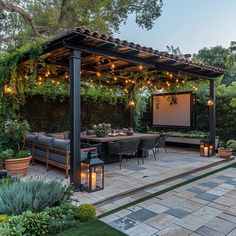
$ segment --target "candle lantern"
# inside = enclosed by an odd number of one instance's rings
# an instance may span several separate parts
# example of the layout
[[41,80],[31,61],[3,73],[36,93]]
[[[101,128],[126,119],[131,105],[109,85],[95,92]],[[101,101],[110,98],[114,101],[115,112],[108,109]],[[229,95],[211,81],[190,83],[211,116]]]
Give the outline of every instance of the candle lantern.
[[209,141],[210,140],[201,140],[200,143],[200,156],[209,157],[213,156],[214,151],[214,147],[213,146]]
[[90,152],[89,152],[86,159],[83,160],[81,164],[81,181],[82,189],[88,192],[92,192],[104,189],[104,160],[103,162],[100,158],[99,159],[97,154],[93,154]]

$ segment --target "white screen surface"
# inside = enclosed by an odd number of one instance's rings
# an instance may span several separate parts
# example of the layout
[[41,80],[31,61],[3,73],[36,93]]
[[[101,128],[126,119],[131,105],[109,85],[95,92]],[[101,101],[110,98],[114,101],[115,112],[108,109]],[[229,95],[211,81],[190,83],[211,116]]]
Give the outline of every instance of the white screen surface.
[[183,94],[161,95],[154,95],[153,98],[153,125],[162,126],[169,126],[190,127],[191,125],[191,105],[192,101],[191,98],[191,93],[183,93]]

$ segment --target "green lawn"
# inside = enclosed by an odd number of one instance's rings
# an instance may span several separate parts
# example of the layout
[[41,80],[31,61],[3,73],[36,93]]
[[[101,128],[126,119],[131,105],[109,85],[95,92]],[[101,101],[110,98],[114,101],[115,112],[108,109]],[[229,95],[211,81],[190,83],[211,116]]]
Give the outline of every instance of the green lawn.
[[98,220],[90,222],[89,223],[80,225],[81,226],[77,229],[74,229],[58,234],[58,236],[80,236],[78,235],[85,236],[123,236],[127,235],[117,230],[102,222]]

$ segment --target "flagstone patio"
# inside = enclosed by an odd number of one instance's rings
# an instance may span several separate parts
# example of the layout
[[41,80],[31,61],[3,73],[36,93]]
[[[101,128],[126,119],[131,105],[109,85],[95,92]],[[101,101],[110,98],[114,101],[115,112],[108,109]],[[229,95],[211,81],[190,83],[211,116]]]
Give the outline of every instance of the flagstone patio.
[[[179,148],[168,148],[168,154],[161,150],[157,155],[157,160],[156,162],[151,154],[145,160],[144,164],[137,165],[137,159],[124,160],[122,164],[122,169],[119,169],[119,163],[105,165],[105,186],[104,190],[91,193],[83,192],[75,192],[73,198],[75,204],[88,203],[97,204],[121,195],[126,195],[136,190],[152,185],[158,184],[168,180],[172,180],[182,175],[191,173],[200,169],[205,168],[222,163],[227,160],[216,157],[208,158],[199,156],[199,152],[195,150]],[[65,179],[63,171],[52,168],[47,172],[45,168],[42,164],[37,164],[30,167],[28,174],[25,178],[54,179],[64,183],[65,184],[69,184],[69,179]]]
[[190,236],[226,236],[236,236],[236,168],[229,168],[197,181],[188,184],[161,195],[142,202],[100,219],[104,222],[131,236]]

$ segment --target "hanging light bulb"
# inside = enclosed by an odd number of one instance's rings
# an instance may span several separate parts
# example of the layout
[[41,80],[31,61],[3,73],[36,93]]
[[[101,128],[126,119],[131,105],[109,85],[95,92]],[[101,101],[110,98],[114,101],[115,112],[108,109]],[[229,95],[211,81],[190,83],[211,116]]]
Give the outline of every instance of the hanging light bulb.
[[114,69],[115,68],[115,64],[113,62],[111,65],[111,69]]
[[143,70],[143,65],[139,65],[139,70]]

